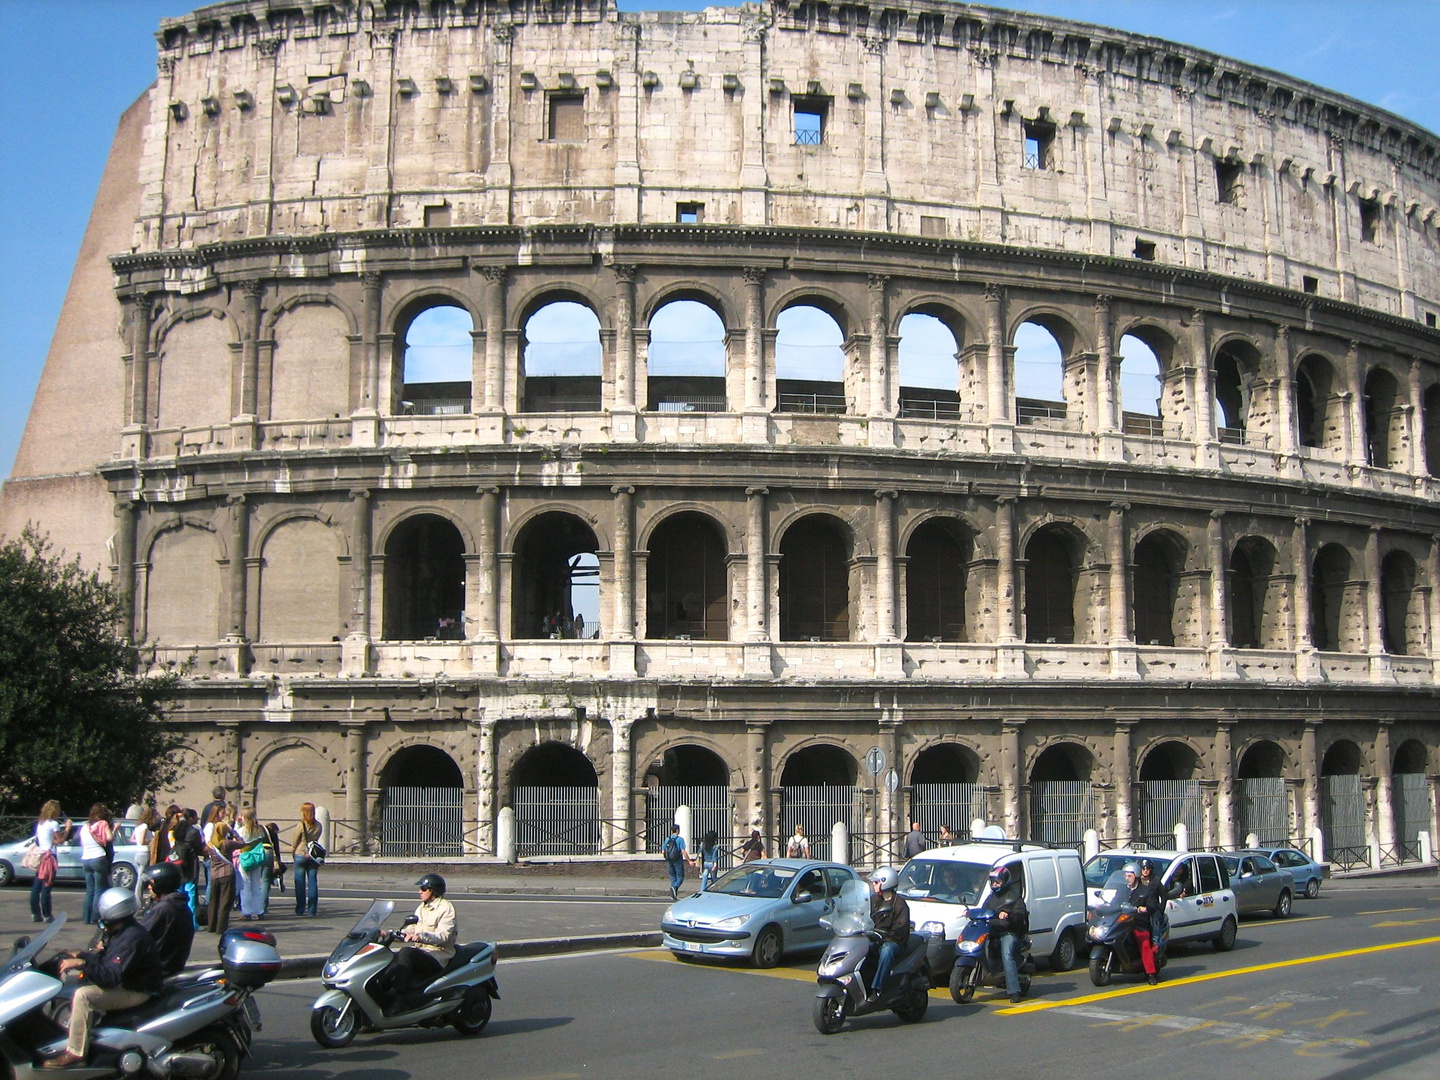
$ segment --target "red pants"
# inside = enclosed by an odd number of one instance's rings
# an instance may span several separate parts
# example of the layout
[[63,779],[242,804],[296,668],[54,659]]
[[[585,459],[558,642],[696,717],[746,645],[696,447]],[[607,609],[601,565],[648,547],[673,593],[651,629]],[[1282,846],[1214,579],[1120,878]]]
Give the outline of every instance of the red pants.
[[1150,931],[1136,929],[1134,933],[1140,952],[1141,960],[1143,969],[1147,975],[1153,975],[1157,973],[1155,958],[1155,952],[1152,942]]

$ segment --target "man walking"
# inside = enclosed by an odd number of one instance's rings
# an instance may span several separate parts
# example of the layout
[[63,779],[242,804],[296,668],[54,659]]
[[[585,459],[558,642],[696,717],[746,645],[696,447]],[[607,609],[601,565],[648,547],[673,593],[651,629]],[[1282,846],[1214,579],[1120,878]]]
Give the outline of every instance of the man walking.
[[678,824],[672,824],[670,833],[662,846],[662,853],[667,866],[672,900],[678,899],[679,891],[684,882],[686,858],[686,845]]
[[910,831],[905,838],[902,850],[902,856],[908,860],[926,850],[927,844],[918,821],[912,821]]

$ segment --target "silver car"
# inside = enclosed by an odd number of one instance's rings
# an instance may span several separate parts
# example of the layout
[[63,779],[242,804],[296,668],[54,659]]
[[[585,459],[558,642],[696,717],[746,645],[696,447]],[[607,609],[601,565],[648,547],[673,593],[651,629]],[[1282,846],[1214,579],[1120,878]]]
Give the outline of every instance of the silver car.
[[1259,848],[1253,850],[1267,857],[1279,867],[1290,871],[1295,880],[1297,894],[1313,900],[1319,896],[1321,883],[1330,877],[1330,866],[1326,863],[1320,863],[1293,847]]
[[681,957],[708,956],[751,959],[758,967],[773,967],[785,953],[822,950],[832,935],[820,925],[820,918],[832,911],[843,886],[857,878],[856,871],[842,864],[799,859],[773,859],[740,864],[722,876],[706,891],[677,900],[662,916],[663,945]]
[[[134,821],[119,821],[115,825],[114,854],[111,873],[111,885],[133,890],[140,874],[149,863],[148,845],[134,843],[134,833],[139,823]],[[23,859],[27,851],[35,848],[34,836],[0,846],[0,887],[20,881],[29,882],[34,878],[35,871],[24,866]],[[57,881],[84,881],[84,874],[81,859],[81,846],[78,834],[81,822],[77,822],[68,840],[56,846]]]
[[1235,893],[1239,912],[1243,916],[1258,913],[1271,913],[1276,919],[1290,916],[1296,891],[1295,879],[1289,870],[1279,868],[1263,853],[1252,851],[1239,851],[1220,855],[1228,870],[1231,886]]

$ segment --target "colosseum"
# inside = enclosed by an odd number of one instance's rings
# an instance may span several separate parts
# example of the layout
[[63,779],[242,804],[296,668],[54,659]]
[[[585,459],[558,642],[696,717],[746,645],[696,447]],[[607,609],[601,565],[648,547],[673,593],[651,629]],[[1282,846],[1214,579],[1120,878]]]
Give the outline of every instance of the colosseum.
[[888,853],[911,819],[965,833],[976,818],[1037,839],[1165,842],[1182,822],[1194,847],[1294,841],[1346,868],[1432,859],[1440,785],[1440,139],[1402,118],[1318,87],[1179,44],[1073,22],[929,0],[885,4],[777,0],[693,13],[618,13],[604,0],[234,0],[159,26],[157,83],[124,115],[0,517],[1,528],[33,518],[134,596],[130,633],[184,680],[171,720],[190,735],[184,795],[225,783],[280,821],[306,796],[330,809],[335,849],[488,858],[513,811],[519,856],[653,853],[677,806],[727,836],[850,828],[852,860]]

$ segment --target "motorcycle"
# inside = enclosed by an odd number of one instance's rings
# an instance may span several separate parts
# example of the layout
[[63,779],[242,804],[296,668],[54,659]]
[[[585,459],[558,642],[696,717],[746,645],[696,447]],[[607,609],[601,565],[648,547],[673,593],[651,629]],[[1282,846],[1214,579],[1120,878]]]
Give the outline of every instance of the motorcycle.
[[[1000,948],[1002,935],[994,930],[994,911],[982,907],[968,909],[966,923],[957,941],[955,962],[950,975],[949,986],[952,998],[958,1003],[968,1003],[979,986],[1006,987]],[[1021,993],[1028,993],[1036,969],[1031,954],[1029,936],[1023,936],[1016,959]]]
[[0,1059],[7,1063],[11,1080],[31,1080],[62,1075],[74,1080],[101,1080],[145,1074],[164,1080],[186,1077],[198,1080],[237,1080],[243,1059],[251,1054],[251,1033],[260,1027],[259,1011],[251,995],[278,975],[282,964],[272,937],[261,932],[227,934],[220,944],[220,968],[167,980],[159,994],[137,1007],[106,1013],[91,1034],[91,1050],[87,1064],[55,1072],[40,1069],[40,1062],[66,1048],[67,1030],[55,1017],[64,1004],[64,982],[33,962],[67,920],[62,912],[37,938],[17,940],[12,955],[0,968]]
[[870,914],[869,893],[863,881],[847,882],[832,914],[821,918],[819,923],[835,935],[817,966],[818,989],[812,1011],[813,1023],[822,1034],[833,1034],[842,1029],[847,1017],[892,1010],[905,1024],[922,1021],[928,1007],[930,983],[926,935],[912,931],[889,972],[884,989],[876,1000],[868,997],[867,984],[873,980],[878,963],[878,944],[882,937],[874,930]]
[[[1137,927],[1139,913],[1135,905],[1123,904],[1092,907],[1087,914],[1087,940],[1090,946],[1089,972],[1092,983],[1099,988],[1108,985],[1117,971],[1124,974],[1142,974],[1143,970],[1139,946],[1134,932]],[[1158,971],[1166,966],[1165,946],[1163,936],[1155,947],[1155,962]]]
[[[382,1031],[414,1026],[427,1027],[452,1026],[463,1035],[478,1035],[490,1021],[493,1000],[500,997],[495,976],[496,944],[483,941],[458,945],[454,956],[439,975],[416,995],[400,991],[384,1004],[377,998],[375,979],[395,958],[390,946],[401,939],[382,925],[396,907],[393,901],[375,901],[330,955],[321,972],[325,988],[312,1007],[311,1034],[322,1047],[339,1048],[348,1045],[361,1030]],[[417,921],[412,915],[403,925]]]

